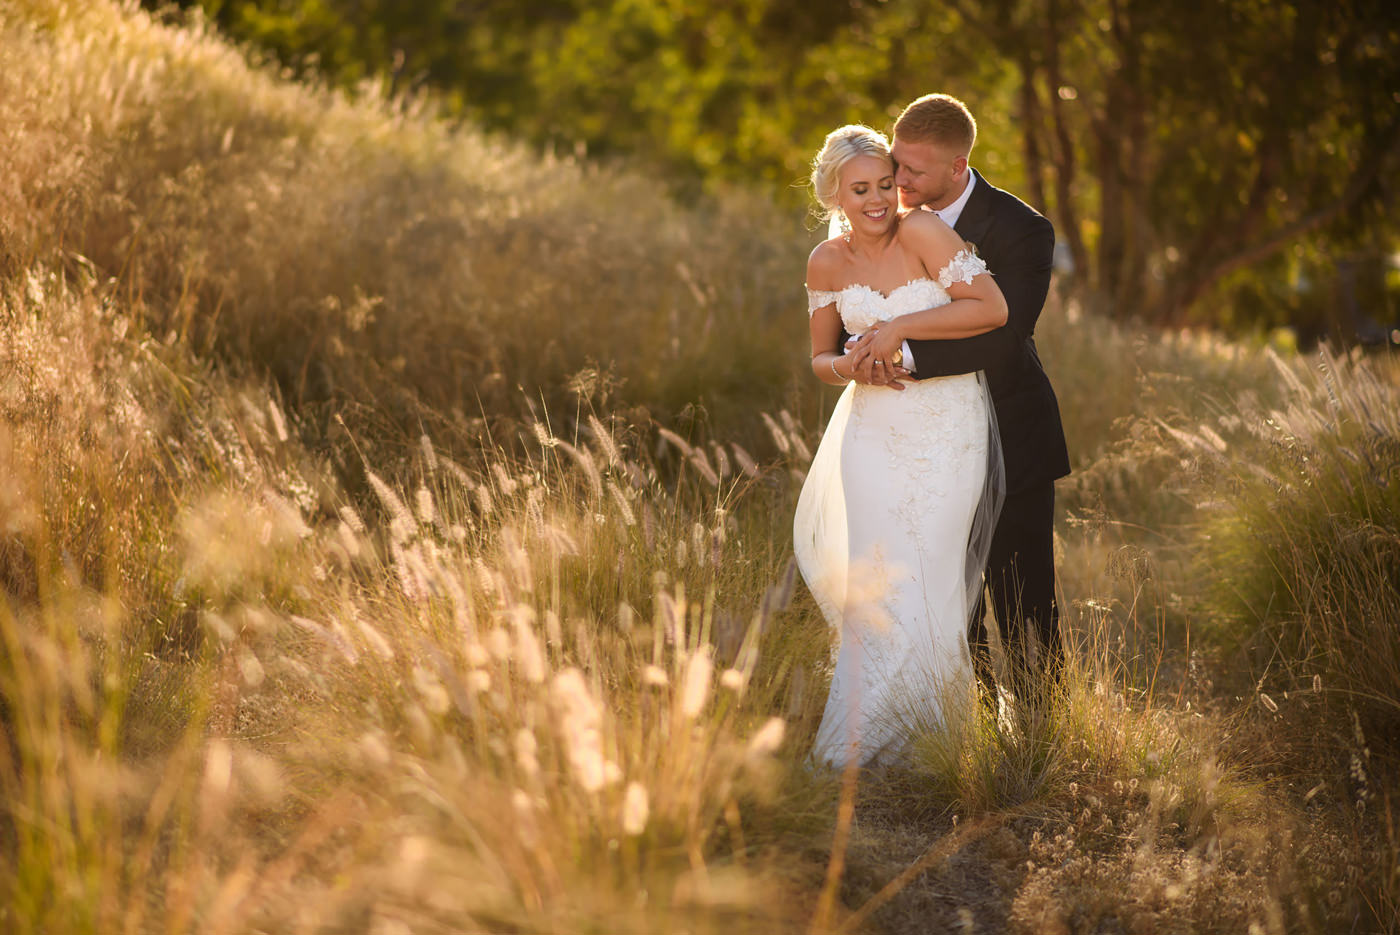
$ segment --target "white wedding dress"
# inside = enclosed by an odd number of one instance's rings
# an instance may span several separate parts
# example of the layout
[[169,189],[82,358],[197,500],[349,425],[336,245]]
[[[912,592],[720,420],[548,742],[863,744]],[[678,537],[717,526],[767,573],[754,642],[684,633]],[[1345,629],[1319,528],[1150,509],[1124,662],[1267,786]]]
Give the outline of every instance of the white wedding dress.
[[[853,757],[863,764],[897,758],[912,730],[944,725],[967,709],[975,687],[965,636],[1002,493],[1000,453],[989,396],[980,373],[909,381],[903,391],[849,383],[837,403],[800,494],[793,526],[797,565],[839,642],[829,696],[813,752],[817,759],[840,767]],[[988,270],[981,259],[963,250],[934,279],[918,278],[885,295],[864,285],[851,285],[837,292],[809,291],[809,314],[834,301],[847,331],[858,336],[877,322],[950,302],[947,287]]]

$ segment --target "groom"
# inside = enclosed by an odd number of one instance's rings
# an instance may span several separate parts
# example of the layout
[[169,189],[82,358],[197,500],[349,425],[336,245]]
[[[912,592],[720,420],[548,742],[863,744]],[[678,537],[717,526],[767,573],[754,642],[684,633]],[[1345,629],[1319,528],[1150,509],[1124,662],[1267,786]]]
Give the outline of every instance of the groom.
[[[930,94],[909,103],[896,122],[892,147],[901,202],[904,207],[932,210],[978,250],[1006,298],[1009,319],[1003,327],[980,336],[956,340],[907,341],[902,353],[909,380],[985,371],[1000,433],[1006,480],[1006,498],[995,530],[984,576],[1003,644],[1008,650],[1013,692],[1022,698],[1041,695],[1057,678],[1062,658],[1054,582],[1053,545],[1054,481],[1071,471],[1056,397],[1038,357],[1032,333],[1048,293],[1055,233],[1048,220],[1014,196],[991,185],[967,163],[976,135],[976,123],[962,102],[945,94]],[[981,596],[969,629],[969,645],[979,680],[990,689],[994,680]],[[904,375],[873,366],[869,353],[858,357],[859,381],[884,385]],[[851,352],[859,355],[864,345],[858,342]]]

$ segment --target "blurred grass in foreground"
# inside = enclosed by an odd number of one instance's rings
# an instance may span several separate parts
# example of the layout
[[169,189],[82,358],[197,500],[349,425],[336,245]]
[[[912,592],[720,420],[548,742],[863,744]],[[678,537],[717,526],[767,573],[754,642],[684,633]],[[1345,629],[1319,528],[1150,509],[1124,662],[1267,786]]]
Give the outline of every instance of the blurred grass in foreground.
[[12,0],[0,6],[0,152],[13,169],[0,186],[0,799],[0,921],[13,932],[909,931],[972,926],[1019,931],[1393,931],[1400,886],[1393,804],[1399,379],[1387,361],[1290,361],[1204,335],[1140,333],[1052,306],[1040,333],[1078,459],[1056,539],[1072,667],[1050,717],[979,717],[963,732],[923,731],[910,763],[850,786],[803,763],[825,693],[827,634],[789,562],[791,508],[828,398],[804,374],[800,236],[757,195],[685,210],[658,199],[647,180],[547,159],[434,122],[419,104],[344,101],[252,69],[214,36],[170,29],[113,6]]

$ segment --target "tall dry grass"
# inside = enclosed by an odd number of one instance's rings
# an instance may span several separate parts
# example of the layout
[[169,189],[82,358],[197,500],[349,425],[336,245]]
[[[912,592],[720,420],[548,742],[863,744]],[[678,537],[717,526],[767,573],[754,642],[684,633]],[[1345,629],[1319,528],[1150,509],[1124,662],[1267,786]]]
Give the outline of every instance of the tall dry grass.
[[[1400,466],[1400,388],[1358,359],[1340,358],[1323,350],[1308,371],[1272,358],[1288,393],[1278,409],[1248,404],[1237,410],[1232,441],[1199,427],[1185,426],[1173,433],[1183,448],[1199,458],[1217,496],[1201,563],[1214,583],[1207,595],[1216,625],[1255,662],[1257,677],[1288,689],[1312,688],[1316,674],[1343,709],[1355,709],[1378,737],[1395,738],[1400,727],[1400,647],[1390,626],[1400,615],[1400,491],[1395,482]],[[1232,466],[1242,459],[1252,466],[1244,475]]]
[[[0,4],[0,151],[13,170],[0,181],[0,718],[0,921],[13,932],[400,931],[927,931],[931,927],[1020,931],[1308,931],[1394,929],[1396,840],[1380,733],[1390,696],[1386,627],[1395,621],[1386,582],[1394,380],[1359,362],[1313,384],[1302,366],[1206,335],[1149,335],[1052,307],[1040,331],[1078,461],[1056,536],[1070,663],[1058,704],[1034,717],[1013,709],[975,717],[962,732],[918,730],[910,763],[849,785],[804,763],[828,676],[827,634],[789,562],[790,514],[827,398],[806,379],[799,291],[804,238],[757,194],[681,208],[644,178],[537,155],[434,120],[429,101],[348,100],[284,81],[200,29],[173,29],[125,7],[44,0]],[[1299,759],[1282,725],[1320,724],[1346,748],[1340,759]],[[1275,600],[1230,603],[1212,581]],[[1275,509],[1282,488],[1300,511]]]
[[[641,932],[679,924],[772,931],[794,924],[792,887],[765,851],[786,830],[823,819],[775,809],[789,722],[804,730],[821,699],[793,684],[820,664],[825,636],[793,611],[794,573],[772,541],[767,511],[731,512],[735,501],[781,466],[704,467],[664,487],[651,455],[592,418],[593,437],[566,442],[539,425],[535,455],[498,458],[473,475],[423,438],[405,488],[364,466],[378,509],[339,494],[328,465],[308,455],[276,402],[224,384],[178,352],[161,359],[114,328],[84,330],[97,303],[32,283],[29,295],[5,305],[6,361],[27,379],[7,384],[7,463],[17,484],[5,505],[6,597],[0,616],[3,753],[6,921],[13,931],[316,931],[359,924],[569,930],[600,925]],[[127,394],[147,378],[194,386],[187,405],[134,406]],[[19,364],[57,363],[65,346],[66,393]],[[797,781],[798,798],[822,795],[808,779]]]
[[1395,818],[1396,791],[1400,776],[1400,522],[1400,392],[1393,360],[1368,362],[1359,356],[1339,357],[1323,350],[1307,369],[1272,356],[1284,394],[1276,409],[1249,399],[1219,422],[1228,435],[1206,426],[1185,424],[1171,430],[1179,451],[1190,456],[1202,471],[1201,493],[1208,512],[1194,565],[1207,584],[1199,593],[1213,637],[1234,669],[1233,687],[1253,697],[1259,717],[1270,724],[1273,750],[1316,796],[1343,815],[1359,847],[1379,858],[1354,883],[1354,896],[1387,932],[1400,925],[1400,849]]
[[[826,635],[796,586],[786,557],[786,517],[811,439],[770,420],[786,459],[756,465],[741,448],[696,447],[673,434],[661,437],[664,455],[688,467],[661,472],[650,437],[595,415],[571,442],[538,423],[530,456],[481,453],[484,469],[468,469],[422,438],[397,480],[364,465],[374,502],[354,501],[337,489],[330,465],[309,455],[296,437],[297,421],[250,388],[231,386],[171,348],[158,360],[119,329],[87,331],[91,352],[64,367],[69,380],[90,375],[93,399],[84,410],[111,408],[131,377],[156,374],[193,388],[188,406],[160,412],[160,433],[116,430],[94,454],[75,453],[72,438],[16,433],[36,488],[64,489],[74,459],[96,472],[105,458],[141,455],[167,465],[122,475],[125,484],[159,486],[165,509],[144,536],[82,543],[100,567],[157,563],[165,578],[143,585],[93,579],[59,560],[53,544],[81,533],[64,512],[33,510],[9,541],[16,554],[35,556],[36,593],[9,593],[3,675],[11,755],[2,769],[15,874],[7,878],[7,919],[19,931],[754,929],[806,928],[826,861],[838,794],[835,777],[809,772],[801,763],[820,708]],[[1081,913],[1116,918],[1125,909],[1117,894],[1127,874],[1154,881],[1132,910],[1146,918],[1222,916],[1246,924],[1287,908],[1279,892],[1251,890],[1275,868],[1241,768],[1211,750],[1216,722],[1200,723],[1144,690],[1144,674],[1125,650],[1111,608],[1086,633],[1056,718],[1039,722],[982,721],[960,738],[929,734],[906,775],[867,781],[837,905],[872,907],[853,921],[902,919],[899,893],[861,897],[865,874],[884,876],[891,825],[935,834],[955,814],[1027,870],[1019,894],[1003,910],[1030,929]],[[49,360],[95,305],[55,284],[12,311],[11,331]],[[163,613],[185,616],[184,652],[167,652]],[[45,412],[42,393],[10,402],[13,414]],[[201,449],[181,439],[204,427],[224,444]],[[1023,846],[983,830],[1014,823]],[[1128,833],[1140,849],[1126,863],[1117,841]]]

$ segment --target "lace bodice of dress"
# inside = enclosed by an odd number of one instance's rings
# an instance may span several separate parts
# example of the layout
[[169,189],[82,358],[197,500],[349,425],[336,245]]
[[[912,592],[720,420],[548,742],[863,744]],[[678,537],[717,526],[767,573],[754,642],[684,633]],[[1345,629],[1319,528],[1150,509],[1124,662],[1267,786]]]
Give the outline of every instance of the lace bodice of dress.
[[846,331],[851,334],[861,334],[877,322],[946,304],[952,300],[947,291],[956,282],[971,283],[976,275],[989,271],[984,261],[965,248],[955,255],[939,273],[937,279],[918,278],[896,288],[887,296],[864,284],[851,284],[838,291],[808,290],[809,316],[818,309],[835,301]]

